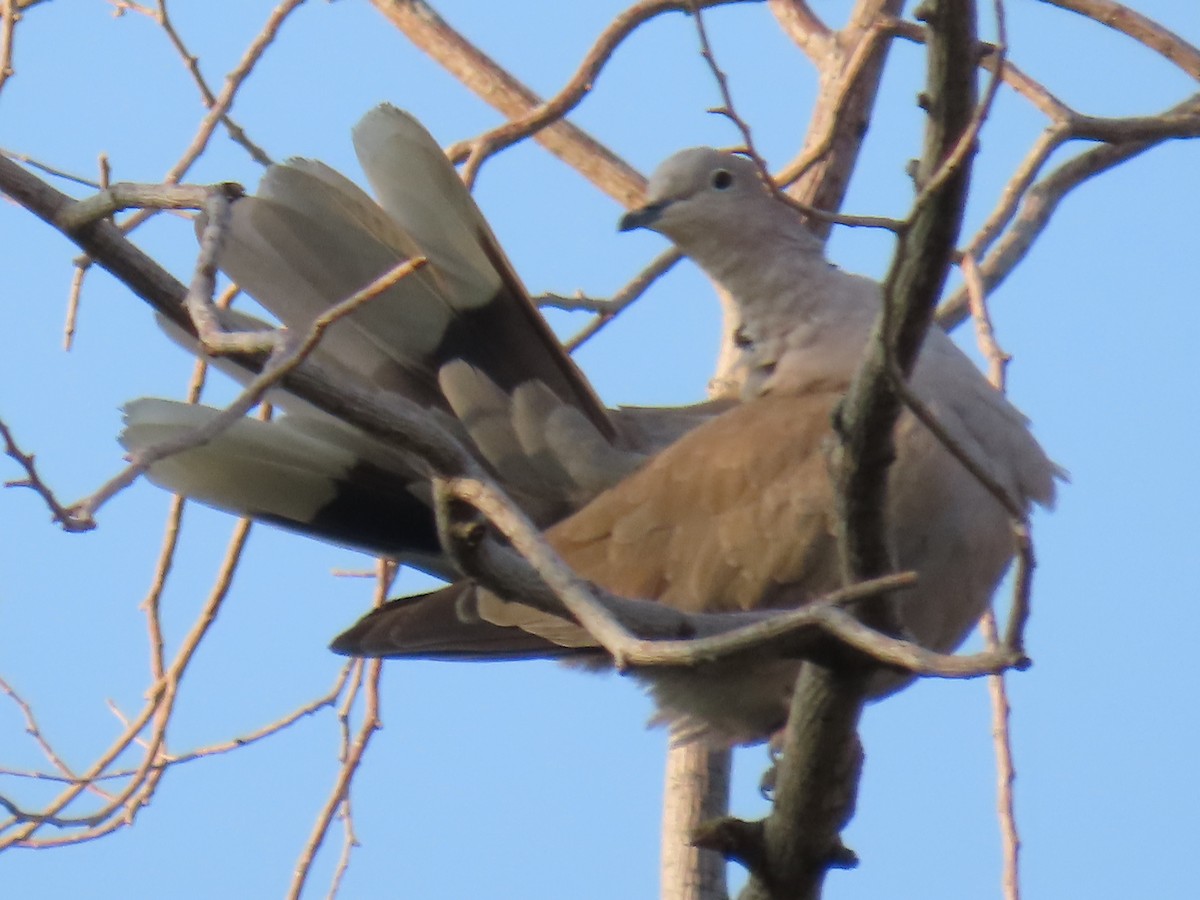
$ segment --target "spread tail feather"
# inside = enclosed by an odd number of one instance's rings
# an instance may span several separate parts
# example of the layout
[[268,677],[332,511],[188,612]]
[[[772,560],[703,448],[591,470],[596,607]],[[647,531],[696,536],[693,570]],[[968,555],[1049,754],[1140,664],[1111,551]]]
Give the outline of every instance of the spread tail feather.
[[[211,441],[153,463],[147,475],[156,485],[222,510],[263,520],[341,545],[392,557],[438,575],[448,575],[421,476],[403,456],[331,420],[288,415],[272,423],[242,418]],[[121,442],[132,453],[205,425],[220,413],[216,409],[145,397],[127,404]]]
[[304,328],[316,316],[405,260],[424,255],[429,263],[331,327],[322,340],[321,351],[349,368],[376,389],[397,392],[427,407],[448,408],[437,381],[440,369],[452,360],[465,359],[506,392],[532,380],[541,382],[563,403],[577,408],[608,439],[616,435],[606,411],[532,303],[465,187],[433,138],[412,117],[386,104],[369,112],[353,132],[356,150],[383,207],[345,177],[316,161],[298,159],[268,168],[255,195],[240,198],[233,206],[220,266],[233,280],[290,328]]

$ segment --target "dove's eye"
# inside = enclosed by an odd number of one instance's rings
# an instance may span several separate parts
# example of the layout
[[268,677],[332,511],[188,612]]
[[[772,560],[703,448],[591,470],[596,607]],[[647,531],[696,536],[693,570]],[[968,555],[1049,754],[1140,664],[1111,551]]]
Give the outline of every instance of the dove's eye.
[[711,183],[712,187],[718,190],[724,190],[730,187],[733,183],[734,179],[732,173],[724,169],[718,169],[711,175]]

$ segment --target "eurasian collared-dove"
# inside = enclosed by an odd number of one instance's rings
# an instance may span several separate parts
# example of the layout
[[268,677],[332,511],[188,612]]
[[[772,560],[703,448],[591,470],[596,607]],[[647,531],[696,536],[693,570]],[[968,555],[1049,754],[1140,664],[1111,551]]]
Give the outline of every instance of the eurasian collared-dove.
[[[668,159],[652,177],[646,205],[622,218],[621,228],[651,227],[670,238],[733,297],[740,319],[740,356],[732,372],[741,403],[708,405],[662,417],[607,416],[535,314],[473,204],[431,139],[410,118],[385,107],[370,114],[355,132],[356,147],[391,219],[341,177],[314,163],[297,163],[269,172],[257,197],[236,203],[228,272],[289,325],[313,315],[419,248],[432,263],[421,279],[366,307],[374,312],[321,351],[371,381],[414,397],[445,416],[543,525],[552,544],[578,573],[619,594],[707,612],[797,605],[839,586],[828,460],[832,414],[857,365],[881,301],[878,284],[831,267],[797,214],[767,191],[750,160],[708,149],[686,150]],[[151,478],[211,503],[438,568],[420,465],[331,420],[299,414],[272,425],[247,422],[211,444],[155,466]],[[992,496],[910,415],[896,426],[897,459],[890,471],[888,518],[897,565],[918,571],[920,584],[897,598],[899,621],[915,640],[940,651],[956,647],[982,612],[1013,554],[1008,516]],[[335,640],[334,650],[357,655],[492,659],[580,653],[596,658],[595,641],[578,625],[460,583],[430,594],[391,602]],[[1030,435],[1025,420],[940,330],[930,331],[911,385],[952,436],[1022,505],[1052,503],[1057,470]],[[648,681],[665,719],[687,731],[741,742],[762,739],[783,723],[798,662],[772,659],[749,665],[743,660],[698,669],[656,670]],[[159,405],[132,407],[125,442],[135,446],[202,414]],[[240,480],[260,476],[253,504],[237,495]],[[362,521],[349,503],[366,495]],[[411,314],[414,334],[398,323]]]

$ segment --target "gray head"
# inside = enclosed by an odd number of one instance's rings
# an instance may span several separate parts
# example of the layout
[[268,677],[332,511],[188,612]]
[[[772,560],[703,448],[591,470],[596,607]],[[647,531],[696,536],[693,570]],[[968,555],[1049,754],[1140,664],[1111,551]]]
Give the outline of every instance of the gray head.
[[662,163],[650,178],[644,205],[626,214],[619,222],[621,232],[643,227],[661,233],[702,264],[708,256],[733,242],[746,246],[747,242],[774,242],[778,237],[802,242],[808,248],[819,249],[821,243],[808,232],[796,211],[779,200],[763,182],[757,165],[748,157],[698,146],[678,152]]
[[685,231],[700,220],[715,217],[726,218],[749,198],[768,198],[768,192],[759,175],[756,165],[748,158],[706,147],[695,147],[678,152],[659,165],[649,180],[644,206],[627,213],[620,221],[619,230],[626,231],[638,228],[649,228],[671,237],[682,227]]

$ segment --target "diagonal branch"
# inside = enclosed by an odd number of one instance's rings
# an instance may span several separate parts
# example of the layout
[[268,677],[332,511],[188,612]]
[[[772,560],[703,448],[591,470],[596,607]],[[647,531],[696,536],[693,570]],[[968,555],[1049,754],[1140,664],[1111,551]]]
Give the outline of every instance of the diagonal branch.
[[1177,66],[1193,78],[1200,81],[1200,50],[1157,22],[1114,0],[1042,0],[1042,2],[1076,13],[1115,30],[1137,41]]
[[[825,52],[813,60],[817,65],[820,83],[815,110],[797,163],[788,168],[798,172],[788,194],[812,208],[829,211],[840,210],[863,143],[863,137],[871,117],[890,43],[879,34],[885,18],[897,16],[903,7],[903,0],[858,0],[845,27],[824,44]],[[819,220],[810,224],[815,233],[823,237],[829,234],[829,223]]]
[[[373,5],[415,44],[433,58],[474,93],[498,110],[509,120],[529,115],[543,103],[539,97],[449,25],[424,0],[372,0]],[[585,132],[570,123],[559,121],[538,132],[535,140],[625,207],[633,207],[644,192],[644,179],[631,167]]]

